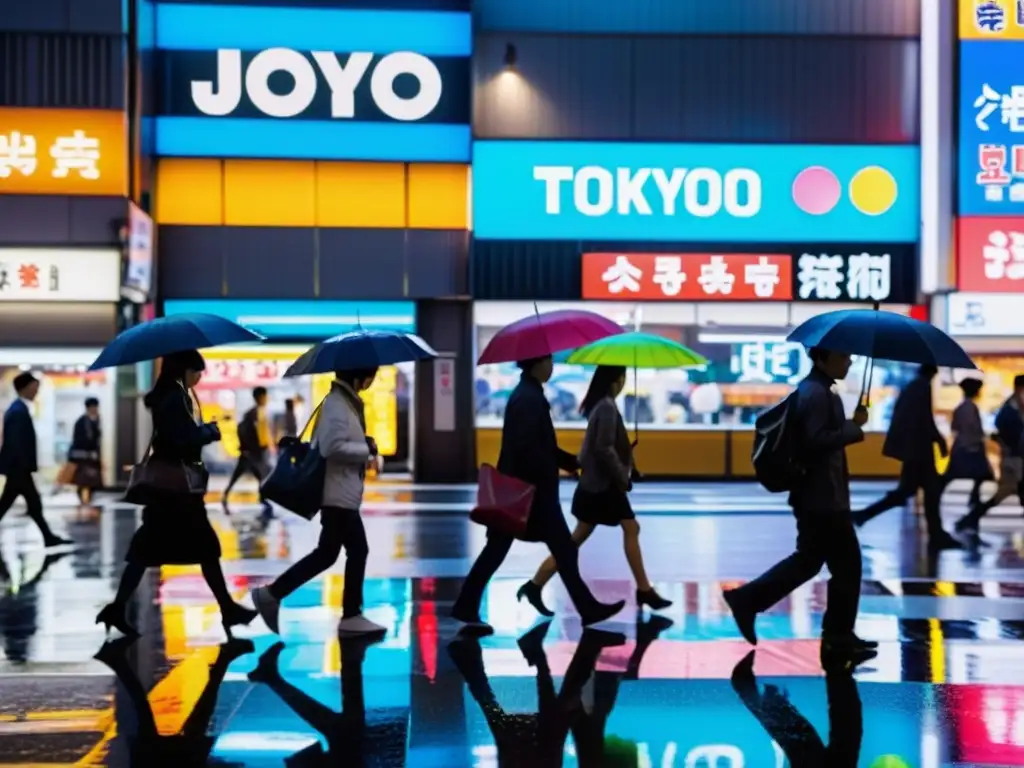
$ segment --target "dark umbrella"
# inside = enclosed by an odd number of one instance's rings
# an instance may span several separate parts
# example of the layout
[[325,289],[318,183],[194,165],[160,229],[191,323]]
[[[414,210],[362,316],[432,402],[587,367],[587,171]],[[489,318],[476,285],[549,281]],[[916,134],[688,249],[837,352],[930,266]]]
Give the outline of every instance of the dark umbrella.
[[236,343],[262,341],[263,337],[227,319],[214,315],[198,313],[190,313],[155,319],[129,329],[121,333],[106,346],[91,366],[90,371],[153,360],[177,352],[193,349],[202,349]]
[[[803,344],[807,348],[819,348],[877,359],[953,368],[976,369],[976,365],[962,347],[943,331],[931,324],[891,312],[879,310],[877,306],[872,310],[861,309],[832,311],[810,318],[790,333],[786,340]],[[865,368],[864,391],[861,398],[870,393],[870,379],[873,367],[869,364]]]
[[436,358],[439,354],[418,336],[394,331],[361,329],[336,336],[320,343],[305,352],[285,372],[284,377],[291,377],[321,373],[329,373],[341,370],[365,369],[405,362],[412,362]]

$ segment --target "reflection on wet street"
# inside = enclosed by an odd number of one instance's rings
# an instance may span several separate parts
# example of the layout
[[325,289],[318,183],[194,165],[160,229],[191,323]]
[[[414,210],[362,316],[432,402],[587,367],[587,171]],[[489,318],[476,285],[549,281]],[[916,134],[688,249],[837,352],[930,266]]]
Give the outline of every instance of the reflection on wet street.
[[[0,530],[0,622],[3,650],[0,708],[0,766],[409,766],[417,768],[588,766],[679,768],[841,767],[1024,766],[1024,524],[1010,505],[984,522],[982,546],[930,557],[921,549],[914,510],[892,512],[862,530],[866,571],[857,634],[880,643],[878,656],[852,672],[821,672],[818,639],[826,589],[824,579],[809,584],[759,620],[756,653],[741,639],[722,599],[722,591],[759,573],[792,547],[794,524],[780,499],[735,485],[645,485],[633,495],[652,581],[675,604],[661,614],[639,613],[617,530],[600,529],[581,552],[581,569],[601,600],[627,599],[627,609],[606,624],[584,631],[557,578],[544,594],[557,616],[547,623],[514,593],[546,554],[539,546],[518,543],[484,599],[484,616],[496,633],[483,639],[461,636],[448,613],[472,558],[483,545],[483,531],[468,522],[469,489],[378,485],[369,495],[364,514],[371,551],[365,595],[366,616],[388,628],[377,640],[338,639],[344,561],[284,601],[279,638],[258,620],[228,641],[198,567],[168,567],[148,573],[129,614],[141,639],[106,638],[94,615],[112,597],[137,510],[111,505],[87,514],[52,501],[46,516],[80,545],[73,552],[44,555],[34,527],[13,514]],[[319,527],[285,513],[261,528],[258,505],[238,506],[230,518],[211,505],[231,590],[241,601],[314,545]],[[967,494],[953,491],[943,510],[949,521],[962,512]],[[862,484],[854,489],[854,507],[875,498],[883,486]]]

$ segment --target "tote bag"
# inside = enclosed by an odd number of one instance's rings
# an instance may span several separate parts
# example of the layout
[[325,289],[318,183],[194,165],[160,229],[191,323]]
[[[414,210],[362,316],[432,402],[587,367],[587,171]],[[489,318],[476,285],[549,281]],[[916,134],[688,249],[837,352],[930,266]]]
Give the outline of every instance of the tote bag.
[[310,521],[321,508],[326,470],[326,461],[313,443],[301,440],[312,424],[314,433],[326,396],[314,410],[302,431],[297,437],[283,437],[278,444],[278,459],[274,468],[261,485],[261,490],[265,498]]
[[472,521],[489,528],[493,528],[513,537],[521,537],[525,534],[535,493],[534,486],[499,472],[495,467],[485,464],[480,467],[477,504],[469,516]]

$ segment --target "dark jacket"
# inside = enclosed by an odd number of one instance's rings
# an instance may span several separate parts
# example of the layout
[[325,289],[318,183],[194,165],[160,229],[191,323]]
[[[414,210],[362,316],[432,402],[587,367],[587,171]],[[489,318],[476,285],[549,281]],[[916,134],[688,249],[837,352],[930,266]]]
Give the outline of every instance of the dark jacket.
[[1013,455],[1019,456],[1024,455],[1024,418],[1017,398],[1014,394],[1004,402],[997,414],[994,425],[1000,441],[1005,445]]
[[24,401],[19,398],[10,405],[5,413],[3,421],[2,444],[0,448],[0,474],[8,477],[29,475],[37,470],[37,448],[36,435],[31,414]]
[[558,448],[549,404],[544,395],[542,385],[525,373],[507,401],[502,431],[502,442],[497,468],[502,473],[533,485],[536,489],[527,534],[527,538],[540,538],[551,515],[561,515],[559,495],[559,470],[576,471],[579,463],[574,455]]
[[632,449],[624,422],[615,402],[611,397],[605,397],[596,404],[588,416],[588,424],[579,456],[581,476],[579,486],[588,492],[599,493],[612,488],[622,492],[629,491],[633,465]]
[[150,402],[154,429],[152,447],[153,455],[158,458],[196,463],[201,462],[201,453],[202,447],[219,439],[219,433],[215,424],[197,424],[192,398],[185,389],[177,385],[173,385],[161,392],[154,393]]
[[265,448],[260,443],[258,427],[258,412],[255,406],[246,412],[238,425],[237,432],[239,443],[240,453],[259,456]]
[[76,422],[74,426],[72,443],[68,454],[68,460],[74,462],[98,462],[100,458],[101,428],[98,421],[93,420],[85,413]]
[[800,452],[806,473],[800,484],[790,493],[789,502],[796,512],[850,512],[849,472],[845,450],[846,446],[863,441],[864,433],[856,423],[846,419],[842,399],[831,389],[835,383],[815,368],[798,386],[796,402]]
[[904,462],[934,462],[933,445],[945,441],[935,423],[932,406],[933,402],[931,380],[917,376],[903,388],[895,404],[891,422],[883,448],[883,455]]

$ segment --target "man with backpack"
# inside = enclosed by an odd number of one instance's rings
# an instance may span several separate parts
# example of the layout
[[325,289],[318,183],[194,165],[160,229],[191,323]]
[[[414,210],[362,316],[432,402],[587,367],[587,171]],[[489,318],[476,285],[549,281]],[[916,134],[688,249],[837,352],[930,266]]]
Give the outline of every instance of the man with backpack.
[[[254,407],[248,410],[238,424],[237,431],[239,447],[239,459],[223,494],[222,503],[225,512],[229,514],[228,498],[232,488],[245,473],[251,474],[260,484],[268,470],[267,454],[271,444],[269,425],[266,415],[266,405],[268,396],[266,388],[259,386],[253,389]],[[273,509],[260,490],[260,501],[263,507],[261,518],[265,522],[273,516]]]
[[760,477],[764,466],[782,467],[797,525],[796,551],[754,580],[723,595],[743,636],[752,644],[757,644],[755,625],[757,614],[765,611],[818,574],[827,563],[830,575],[820,657],[825,668],[859,663],[873,656],[877,643],[862,640],[853,633],[859,604],[862,569],[861,550],[852,520],[846,447],[864,440],[863,426],[869,417],[866,408],[858,406],[852,419],[845,418],[843,403],[835,389],[836,382],[845,379],[851,366],[850,354],[815,348],[808,350],[814,369],[776,411],[784,411],[783,417],[775,421],[768,444],[756,447],[753,461]]

